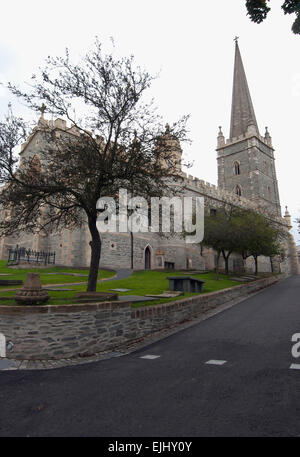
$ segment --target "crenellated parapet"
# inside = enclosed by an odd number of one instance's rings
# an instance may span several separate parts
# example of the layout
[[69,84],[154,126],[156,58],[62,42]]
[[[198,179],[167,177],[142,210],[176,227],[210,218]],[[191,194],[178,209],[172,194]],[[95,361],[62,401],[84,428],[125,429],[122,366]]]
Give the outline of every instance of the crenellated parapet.
[[263,143],[267,144],[268,146],[272,148],[272,141],[266,126],[266,134],[267,135],[263,136],[258,133],[251,131],[251,128],[248,128],[247,132],[240,135],[236,137],[226,139],[226,141],[218,147],[218,149],[223,147],[232,145],[243,140],[252,138],[254,137],[258,139]]
[[[48,131],[56,131],[59,135],[59,131],[67,133],[76,136],[80,135],[80,131],[75,125],[67,126],[67,122],[65,120],[58,118],[55,120],[48,120],[43,117],[41,117],[38,122],[36,126],[35,126],[25,142],[21,145],[21,149],[20,154],[22,155],[37,134]],[[91,133],[90,131],[86,133]]]
[[[202,195],[210,199],[219,201],[219,203],[232,205],[243,209],[247,209],[256,211],[260,211],[260,208],[258,208],[257,203],[246,198],[242,196],[239,196],[234,193],[220,188],[215,185],[188,174],[184,173],[183,174],[186,189]],[[261,208],[262,213],[263,212],[275,222],[285,226],[288,230],[288,224],[287,220],[270,212],[268,212],[266,208]]]

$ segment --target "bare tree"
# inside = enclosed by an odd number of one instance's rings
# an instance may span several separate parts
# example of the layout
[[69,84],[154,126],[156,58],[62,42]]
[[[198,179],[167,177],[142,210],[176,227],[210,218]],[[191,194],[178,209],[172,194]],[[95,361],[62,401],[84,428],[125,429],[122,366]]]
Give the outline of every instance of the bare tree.
[[143,102],[143,96],[154,78],[134,64],[133,57],[117,59],[112,53],[104,54],[97,38],[94,48],[88,52],[80,63],[73,64],[67,49],[65,57],[49,58],[39,77],[33,76],[29,91],[24,91],[9,83],[12,93],[24,100],[31,109],[38,111],[43,103],[51,114],[66,119],[72,123],[72,129],[58,128],[57,124],[46,121],[43,116],[44,106],[37,129],[41,132],[43,139],[39,147],[40,167],[30,158],[24,158],[18,168],[7,152],[3,153],[5,192],[1,192],[0,201],[3,208],[12,209],[10,217],[0,223],[1,234],[21,232],[51,230],[64,227],[70,229],[87,223],[91,237],[91,259],[87,291],[95,291],[101,252],[101,236],[97,228],[97,219],[99,212],[96,207],[99,198],[105,196],[116,198],[120,188],[131,189],[134,182],[134,194],[145,197],[166,195],[175,192],[174,181],[182,179],[179,165],[174,158],[171,139],[177,141],[187,141],[186,123],[188,116],[184,116],[165,131],[153,102]]
[[0,121],[0,185],[4,184],[9,180],[11,173],[15,166],[18,161],[18,157],[16,155],[16,148],[20,142],[24,141],[27,137],[28,133],[28,126],[22,118],[15,117],[12,112],[10,104],[9,106],[8,112],[3,121]]

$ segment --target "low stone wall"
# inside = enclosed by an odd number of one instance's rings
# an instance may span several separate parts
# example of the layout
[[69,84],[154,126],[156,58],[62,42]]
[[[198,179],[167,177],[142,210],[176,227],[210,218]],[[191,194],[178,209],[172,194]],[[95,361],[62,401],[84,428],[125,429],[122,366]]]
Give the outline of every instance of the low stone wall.
[[199,316],[203,312],[217,307],[231,300],[246,296],[250,293],[257,291],[272,284],[285,277],[285,274],[278,277],[270,277],[216,292],[205,294],[163,304],[132,309],[130,302],[107,302],[96,304],[88,304],[57,306],[46,305],[42,306],[0,306],[0,333],[4,334],[6,342],[11,341],[13,345],[12,351],[7,351],[6,358],[25,360],[42,360],[77,357],[90,355],[100,352],[113,349],[127,342],[140,338],[156,331],[176,325]]
[[135,329],[138,336],[146,335],[157,331],[197,317],[205,312],[216,308],[221,305],[232,300],[245,297],[250,294],[269,286],[279,281],[279,279],[285,279],[288,275],[282,274],[275,277],[270,277],[215,292],[200,295],[160,305],[156,305],[143,308],[137,308],[132,311],[131,316],[135,321],[136,325]]

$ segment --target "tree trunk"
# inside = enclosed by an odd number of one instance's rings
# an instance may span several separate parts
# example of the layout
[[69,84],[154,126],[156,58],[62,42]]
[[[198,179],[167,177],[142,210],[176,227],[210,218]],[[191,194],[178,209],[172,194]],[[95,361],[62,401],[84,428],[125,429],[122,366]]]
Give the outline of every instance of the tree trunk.
[[222,253],[225,263],[225,274],[228,275],[229,273],[229,257],[231,253],[232,252],[228,252],[228,253],[226,256],[225,251],[222,251]]
[[243,264],[242,271],[244,274],[246,271],[246,259],[242,254],[242,260]]
[[134,243],[133,235],[132,231],[130,231],[131,247],[131,269],[135,268],[134,267],[134,256],[133,241]]
[[215,280],[219,280],[219,264],[220,254],[222,253],[218,252],[217,255],[216,263],[215,272]]
[[255,264],[255,275],[259,274],[258,273],[258,257],[256,256],[254,256]]
[[91,256],[89,273],[87,289],[88,292],[92,292],[96,291],[98,277],[98,273],[101,253],[101,242],[100,235],[97,228],[96,223],[96,218],[89,220],[89,228],[91,235],[92,239],[90,242],[91,252]]
[[225,274],[228,275],[229,273],[229,260],[228,256],[225,260]]

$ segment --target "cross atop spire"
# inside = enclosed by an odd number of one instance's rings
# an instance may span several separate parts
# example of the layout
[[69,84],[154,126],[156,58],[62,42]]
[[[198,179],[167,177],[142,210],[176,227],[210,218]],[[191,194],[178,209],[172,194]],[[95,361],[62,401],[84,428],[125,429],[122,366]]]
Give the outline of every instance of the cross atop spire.
[[236,44],[235,49],[234,76],[233,81],[232,104],[230,134],[230,138],[237,137],[242,134],[246,133],[249,125],[254,126],[258,134],[258,128],[249,90],[241,56],[238,44],[238,36],[234,40]]
[[42,120],[44,118],[44,114],[46,110],[46,106],[43,102],[42,105],[40,108],[37,109],[41,112],[41,116]]

